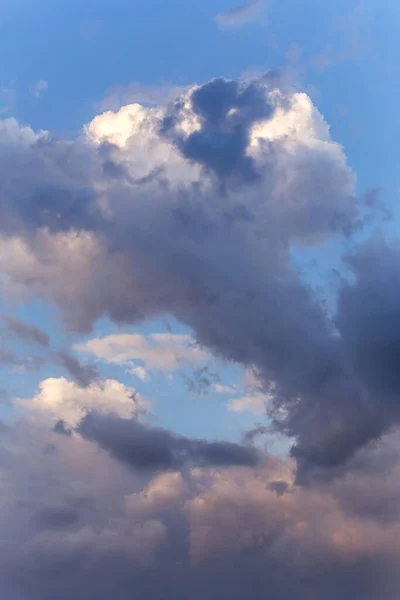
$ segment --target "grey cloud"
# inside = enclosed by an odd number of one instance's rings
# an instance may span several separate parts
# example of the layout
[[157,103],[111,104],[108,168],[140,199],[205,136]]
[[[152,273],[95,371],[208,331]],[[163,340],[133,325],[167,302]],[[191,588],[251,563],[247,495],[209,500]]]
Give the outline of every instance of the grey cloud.
[[[400,250],[398,242],[390,245],[381,234],[377,234],[366,243],[354,249],[345,259],[354,276],[352,283],[342,280],[338,301],[338,308],[335,320],[340,336],[343,357],[347,358],[347,375],[342,387],[335,390],[336,394],[325,407],[305,405],[296,418],[304,418],[302,441],[293,454],[300,457],[300,473],[310,462],[316,461],[316,452],[322,456],[317,462],[335,467],[347,458],[357,449],[371,441],[379,439],[382,434],[400,422],[398,399],[400,391],[400,379],[398,369],[398,362],[400,354],[400,316],[398,305],[400,294]],[[323,419],[330,425],[331,433],[325,440],[322,453],[317,431],[322,429],[318,425]]]
[[99,373],[96,366],[93,364],[88,364],[82,365],[77,358],[68,352],[64,351],[55,352],[55,359],[71,376],[80,386],[84,387],[88,386],[99,378]]
[[47,333],[35,325],[26,323],[14,317],[3,315],[0,317],[6,322],[8,329],[18,336],[22,339],[28,342],[34,342],[42,346],[47,347],[49,344],[50,339]]
[[54,428],[54,432],[55,432],[61,435],[70,436],[72,435],[72,431],[68,428],[63,420],[58,420],[55,425]]
[[194,370],[193,374],[190,376],[184,375],[182,376],[185,384],[189,392],[200,396],[205,395],[211,391],[212,385],[219,381],[219,377],[217,373],[211,371],[209,367],[205,366]]
[[0,389],[0,405],[6,405],[10,404],[10,392],[4,389]]
[[21,358],[16,355],[12,352],[4,348],[0,348],[0,365],[10,365],[18,369],[25,370],[38,370],[44,365],[45,361],[40,357],[35,356],[27,358]]
[[2,421],[0,421],[0,434],[3,434],[8,432],[12,430],[11,429],[7,424]]
[[0,364],[9,364],[13,363],[17,360],[16,359],[15,355],[11,352],[3,348],[1,349],[0,350]]
[[210,442],[203,440],[193,440],[180,436],[175,435],[164,429],[150,427],[133,420],[121,419],[117,417],[94,414],[89,414],[84,418],[77,431],[87,439],[97,443],[117,459],[138,470],[161,470],[176,469],[186,463],[191,463],[197,465],[211,465],[220,466],[233,465],[254,466],[258,461],[257,453],[251,448],[227,442]]
[[[273,600],[322,598],[326,600],[363,598],[367,600],[396,600],[398,592],[398,560],[400,553],[398,530],[399,456],[398,434],[386,437],[378,447],[365,449],[335,481],[323,481],[301,489],[291,483],[293,465],[275,457],[256,469],[220,469],[186,470],[144,478],[132,470],[127,471],[78,437],[65,439],[57,454],[41,455],[41,444],[52,439],[53,433],[34,430],[32,423],[20,424],[12,434],[8,462],[1,465],[6,475],[1,481],[3,496],[12,493],[12,501],[2,505],[0,583],[9,600],[77,599],[126,600],[135,597],[155,600],[161,597],[185,599],[189,591],[194,600],[206,597],[238,600],[249,594],[256,600],[268,597]],[[25,462],[19,459],[25,450]]]
[[41,509],[34,517],[35,525],[41,529],[57,530],[58,529],[68,528],[77,523],[79,519],[79,513],[72,509],[64,507],[48,507],[50,508]]
[[0,126],[2,134],[2,146],[0,150],[0,159],[1,167],[7,175],[2,184],[2,192],[5,198],[0,209],[2,235],[11,235],[17,232],[26,233],[41,227],[47,228],[51,231],[70,231],[74,229],[82,230],[100,219],[96,204],[96,194],[92,186],[93,162],[89,148],[79,141],[71,142],[54,138],[47,134],[35,134],[27,128],[19,132],[18,123],[13,119],[1,121]]

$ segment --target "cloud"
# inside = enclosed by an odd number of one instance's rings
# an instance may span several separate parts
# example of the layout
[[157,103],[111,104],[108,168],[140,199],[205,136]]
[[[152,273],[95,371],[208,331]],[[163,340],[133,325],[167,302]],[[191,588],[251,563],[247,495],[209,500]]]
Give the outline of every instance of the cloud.
[[71,436],[72,435],[72,431],[66,427],[64,420],[60,419],[61,420],[58,420],[54,426],[53,430],[57,433],[61,435]]
[[213,391],[217,393],[226,394],[234,394],[236,391],[236,387],[235,385],[225,386],[218,383],[214,383],[212,387]]
[[156,106],[161,104],[165,104],[169,101],[174,99],[178,95],[184,92],[185,88],[181,86],[176,86],[165,82],[158,85],[144,85],[139,82],[133,82],[126,86],[117,85],[111,88],[104,99],[98,103],[97,108],[100,111],[106,111],[110,110],[115,111],[128,104],[137,104],[145,106]]
[[[166,371],[172,371],[182,366],[204,362],[207,358],[207,353],[195,346],[189,335],[183,334],[179,335],[168,333],[153,333],[147,336],[139,334],[115,334],[101,338],[92,339],[85,343],[76,345],[75,349],[81,352],[89,353],[106,362],[120,365],[129,364],[136,359],[143,362],[146,368],[150,370],[154,369]],[[143,376],[143,371],[137,371],[134,373]]]
[[297,247],[315,247],[335,238],[349,239],[362,228],[367,207],[355,197],[355,177],[348,165],[342,147],[331,139],[328,125],[306,94],[292,90],[267,77],[234,81],[220,78],[192,87],[165,106],[145,107],[135,104],[99,115],[84,128],[84,136],[76,140],[56,140],[48,133],[20,127],[14,119],[1,122],[0,165],[6,202],[0,207],[0,278],[4,291],[14,298],[32,296],[54,300],[70,329],[87,332],[102,315],[121,324],[134,324],[159,315],[169,315],[190,327],[198,348],[171,337],[116,337],[117,350],[111,348],[109,338],[92,341],[91,353],[111,362],[143,361],[145,368],[173,369],[183,362],[201,364],[205,352],[257,371],[263,392],[273,397],[267,409],[276,429],[294,439],[293,453],[302,469],[306,463],[332,467],[348,459],[363,444],[390,427],[387,420],[378,430],[368,418],[361,432],[357,416],[386,403],[386,387],[378,388],[359,366],[357,353],[335,321],[346,321],[344,314],[332,315],[296,270],[291,257]]
[[13,371],[18,372],[23,372],[27,370],[38,370],[44,365],[44,360],[40,357],[35,356],[26,358],[21,358],[12,352],[4,348],[0,348],[0,366],[11,366]]
[[145,382],[150,381],[151,377],[147,371],[143,367],[139,366],[135,366],[127,370],[127,372],[134,375],[140,379],[141,381]]
[[41,79],[37,81],[36,81],[34,85],[31,86],[30,91],[31,95],[35,98],[39,98],[40,96],[48,91],[48,83],[45,79]]
[[104,415],[88,414],[79,426],[78,432],[87,439],[96,442],[118,460],[123,462],[136,469],[151,470],[164,470],[180,468],[186,462],[196,465],[205,466],[211,465],[218,466],[234,465],[253,466],[257,463],[257,456],[253,449],[226,442],[210,442],[203,440],[193,440],[172,434],[166,430],[147,426],[134,420],[124,419]]
[[240,28],[257,18],[262,11],[266,3],[266,0],[248,0],[247,2],[235,6],[225,12],[216,15],[215,20],[218,25],[223,28]]
[[37,526],[41,529],[54,530],[68,528],[79,520],[79,514],[77,511],[70,508],[57,507],[51,508],[50,507],[39,511],[34,518]]
[[[271,407],[274,397],[273,389],[268,390],[263,382],[255,370],[250,368],[245,371],[243,377],[243,388],[242,395],[233,398],[227,402],[228,409],[236,413],[240,413],[248,411],[257,414],[267,414],[267,412]],[[233,390],[233,393],[237,394],[237,390]]]
[[252,412],[256,414],[262,414],[266,412],[267,406],[268,398],[265,393],[254,393],[256,394],[247,395],[230,400],[227,404],[228,407],[231,411],[239,413],[243,412],[248,411]]
[[94,382],[100,378],[99,373],[95,365],[91,364],[82,365],[77,358],[68,352],[64,351],[55,352],[55,359],[73,378],[80,386],[85,387],[89,386]]
[[12,316],[0,315],[0,318],[4,320],[8,329],[23,340],[27,342],[34,342],[44,347],[48,347],[50,339],[48,334],[34,324],[28,324]]
[[127,387],[115,380],[97,381],[83,387],[76,383],[63,378],[49,378],[41,382],[38,393],[33,397],[28,399],[17,398],[15,404],[29,411],[34,415],[47,421],[55,423],[56,430],[68,427],[76,427],[88,412],[94,411],[117,415],[126,418],[141,414],[146,410],[147,404],[132,388]]
[[[255,600],[262,600],[267,592],[271,600],[316,597],[333,600],[340,594],[344,600],[352,600],[355,596],[373,600],[385,593],[386,600],[397,600],[399,579],[397,565],[400,553],[398,530],[399,458],[398,432],[384,437],[380,445],[362,451],[334,481],[323,480],[302,488],[295,484],[295,466],[292,460],[271,456],[254,468],[196,467],[159,473],[130,470],[80,436],[63,437],[28,420],[22,420],[0,440],[2,507],[0,525],[3,559],[0,565],[0,583],[9,600],[51,598],[86,597],[128,599],[134,594],[154,600],[163,596],[184,599],[189,588],[194,600],[212,596],[237,600],[250,592]],[[42,452],[47,444],[53,444],[56,450],[51,454]]]
[[184,375],[183,373],[182,377],[187,388],[190,393],[201,396],[201,395],[205,395],[211,391],[216,383],[214,383],[220,379],[217,373],[211,371],[208,365],[195,370],[191,376]]

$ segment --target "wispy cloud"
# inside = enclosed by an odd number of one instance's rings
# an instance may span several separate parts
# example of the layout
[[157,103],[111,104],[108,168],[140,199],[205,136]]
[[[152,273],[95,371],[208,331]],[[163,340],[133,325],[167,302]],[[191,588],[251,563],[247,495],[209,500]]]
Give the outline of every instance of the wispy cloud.
[[76,345],[75,350],[91,354],[99,359],[115,364],[132,366],[133,373],[140,378],[146,377],[144,369],[137,370],[138,365],[132,365],[132,361],[142,361],[146,370],[153,369],[165,371],[172,371],[182,366],[204,362],[208,357],[207,353],[195,345],[190,335],[176,335],[168,333],[154,333],[147,336],[139,334],[117,334],[91,340],[85,343]]
[[263,9],[266,3],[266,0],[248,0],[247,2],[234,6],[229,10],[216,15],[215,20],[218,25],[223,28],[239,28],[244,26],[259,16]]
[[15,105],[16,95],[15,83],[16,82],[12,81],[5,85],[0,86],[0,114],[3,115],[7,114],[12,111]]
[[38,98],[43,94],[47,92],[48,90],[48,82],[44,79],[40,79],[33,84],[30,89],[30,92],[33,97]]

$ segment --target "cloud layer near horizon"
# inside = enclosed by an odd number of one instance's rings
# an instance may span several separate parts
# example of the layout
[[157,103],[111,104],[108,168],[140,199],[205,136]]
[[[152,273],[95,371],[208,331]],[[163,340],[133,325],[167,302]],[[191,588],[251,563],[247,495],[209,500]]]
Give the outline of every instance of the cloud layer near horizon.
[[[342,469],[335,470],[335,479],[326,479],[324,470],[306,486],[296,486],[295,462],[287,458],[259,454],[258,463],[236,467],[239,446],[191,442],[161,434],[140,423],[141,406],[131,397],[131,408],[115,399],[125,397],[125,391],[107,384],[100,391],[105,401],[96,408],[106,412],[84,418],[74,431],[63,426],[49,427],[58,417],[71,415],[71,391],[61,379],[57,403],[36,399],[29,403],[29,416],[23,411],[11,426],[0,428],[1,494],[0,518],[2,559],[0,567],[0,584],[8,600],[90,598],[127,600],[131,598],[186,598],[189,591],[194,600],[209,596],[223,599],[244,597],[280,599],[316,597],[333,600],[339,595],[345,600],[361,597],[373,600],[385,589],[385,599],[396,600],[399,581],[397,565],[400,556],[398,503],[400,458],[398,433],[385,436],[379,446],[363,450]],[[75,407],[88,408],[92,391],[75,387]],[[165,458],[174,454],[187,460],[160,460],[166,450]]]

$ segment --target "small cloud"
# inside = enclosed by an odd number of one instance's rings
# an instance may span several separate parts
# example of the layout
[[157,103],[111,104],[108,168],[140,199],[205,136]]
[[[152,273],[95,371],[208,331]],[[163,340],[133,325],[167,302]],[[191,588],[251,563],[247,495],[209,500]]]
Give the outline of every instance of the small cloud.
[[187,388],[189,392],[195,395],[202,396],[207,394],[214,386],[218,380],[218,374],[211,371],[208,366],[204,366],[204,367],[196,369],[191,377],[183,375],[183,379]]
[[132,366],[132,368],[128,369],[126,372],[135,376],[139,379],[144,382],[148,382],[151,378],[149,374],[144,367],[140,366]]
[[261,12],[265,4],[265,0],[249,0],[242,4],[234,6],[232,8],[225,12],[217,14],[214,20],[221,28],[239,28],[244,26],[255,19]]
[[229,409],[233,412],[241,413],[247,411],[252,412],[256,414],[261,414],[265,412],[265,409],[268,398],[265,394],[259,393],[256,393],[247,395],[241,397],[230,401],[227,405]]
[[43,94],[47,92],[48,90],[48,83],[45,79],[40,79],[30,88],[30,92],[33,97],[38,98]]
[[232,394],[236,393],[237,389],[235,385],[225,386],[218,383],[213,384],[213,390],[215,393],[226,394]]

